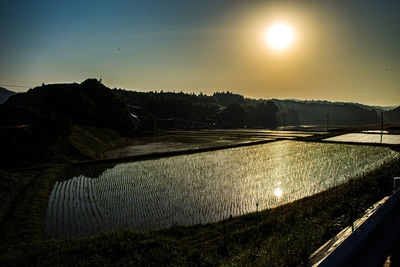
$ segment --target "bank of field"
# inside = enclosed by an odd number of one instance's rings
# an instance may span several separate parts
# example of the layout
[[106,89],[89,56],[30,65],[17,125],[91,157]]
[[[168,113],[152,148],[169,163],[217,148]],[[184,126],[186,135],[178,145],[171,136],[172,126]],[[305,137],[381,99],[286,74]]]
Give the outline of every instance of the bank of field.
[[202,153],[128,163],[119,164],[102,172],[99,176],[89,170],[85,171],[86,176],[80,175],[55,183],[49,198],[46,216],[46,233],[49,238],[61,238],[88,235],[120,228],[138,230],[146,230],[173,226],[215,222],[228,218],[278,206],[308,196],[313,195],[329,188],[342,184],[355,177],[359,177],[391,161],[399,158],[399,153],[388,148],[367,146],[302,142],[296,141],[279,141],[260,145],[228,149]]

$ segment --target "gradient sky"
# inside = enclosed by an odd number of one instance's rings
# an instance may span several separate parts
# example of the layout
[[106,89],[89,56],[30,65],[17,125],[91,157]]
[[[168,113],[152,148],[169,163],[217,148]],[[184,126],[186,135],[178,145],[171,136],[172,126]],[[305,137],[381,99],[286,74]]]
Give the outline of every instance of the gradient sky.
[[[221,0],[183,1],[171,0],[124,1],[44,0],[31,1],[1,0],[0,7],[0,86],[16,91],[23,91],[43,83],[80,82],[89,77],[102,78],[106,86],[143,91],[154,90],[194,92],[211,94],[216,91],[231,91],[253,98],[289,98],[355,102],[374,105],[400,105],[400,0],[327,0],[267,1]],[[268,26],[276,22],[284,22],[292,27],[296,35],[294,43],[287,49],[278,53],[265,44],[263,39]]]

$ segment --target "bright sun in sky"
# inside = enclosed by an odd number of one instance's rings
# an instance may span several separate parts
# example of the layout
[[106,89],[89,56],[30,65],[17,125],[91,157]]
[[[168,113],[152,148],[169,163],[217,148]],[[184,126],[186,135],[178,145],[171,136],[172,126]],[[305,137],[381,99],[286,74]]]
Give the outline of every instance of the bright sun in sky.
[[278,50],[282,50],[286,48],[293,43],[294,35],[292,28],[287,25],[280,23],[278,23],[273,25],[267,30],[265,37],[267,44],[274,48]]

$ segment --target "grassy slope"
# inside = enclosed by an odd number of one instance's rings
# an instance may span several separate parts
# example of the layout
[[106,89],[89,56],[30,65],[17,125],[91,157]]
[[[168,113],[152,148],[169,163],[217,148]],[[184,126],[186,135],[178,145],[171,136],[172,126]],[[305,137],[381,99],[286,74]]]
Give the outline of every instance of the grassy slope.
[[30,242],[34,240],[44,240],[43,223],[44,213],[47,207],[47,200],[55,181],[59,180],[69,167],[67,163],[87,159],[102,159],[102,152],[114,147],[124,140],[117,132],[105,129],[101,129],[85,126],[73,126],[68,136],[62,136],[60,142],[50,148],[50,151],[45,152],[51,155],[53,160],[49,163],[41,163],[35,166],[13,169],[0,169],[0,246],[11,247],[22,242]]
[[[21,176],[21,170],[0,173],[3,182],[8,176],[8,184],[1,184],[2,199],[7,199],[5,192],[15,190],[14,201],[2,202],[1,224],[0,265],[28,265],[113,265],[117,264],[152,265],[162,264],[183,265],[193,264],[200,265],[213,265],[230,264],[272,266],[294,266],[306,261],[310,254],[342,228],[350,224],[351,219],[375,202],[392,191],[392,178],[400,173],[400,159],[362,176],[352,180],[345,184],[286,205],[212,224],[178,227],[141,233],[130,231],[120,231],[105,233],[92,237],[84,237],[65,240],[45,240],[43,223],[47,206],[47,198],[55,181],[68,169],[68,165],[45,166],[23,170],[24,177]],[[81,138],[80,144],[85,141],[84,137],[79,136],[74,139]],[[2,207],[8,202],[8,209]],[[25,182],[19,183],[20,178]]]
[[78,150],[83,157],[89,159],[102,159],[103,157],[102,153],[106,151],[119,145],[123,140],[119,134],[115,131],[107,129],[101,129],[88,126],[73,126],[68,137],[69,143],[77,150]]

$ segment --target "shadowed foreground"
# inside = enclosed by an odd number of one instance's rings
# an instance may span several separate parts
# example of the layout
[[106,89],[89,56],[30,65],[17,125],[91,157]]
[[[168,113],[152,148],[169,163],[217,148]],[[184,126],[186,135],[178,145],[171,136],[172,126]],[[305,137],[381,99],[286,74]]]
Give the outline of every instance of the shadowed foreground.
[[[26,198],[21,200],[9,217],[2,217],[1,264],[10,266],[37,265],[53,266],[58,265],[111,265],[122,264],[145,265],[192,265],[248,264],[263,266],[291,266],[306,263],[309,256],[321,245],[362,213],[368,207],[386,195],[390,194],[392,189],[392,178],[400,172],[400,160],[395,160],[368,174],[316,195],[276,208],[246,215],[211,224],[172,228],[148,232],[118,231],[106,233],[95,236],[61,240],[45,240],[43,222],[48,193],[52,185],[49,177],[56,179],[62,170],[61,166],[39,172],[31,169],[31,174],[36,176],[32,183],[27,185]],[[47,195],[43,192],[47,185]],[[36,189],[41,184],[41,190]]]

